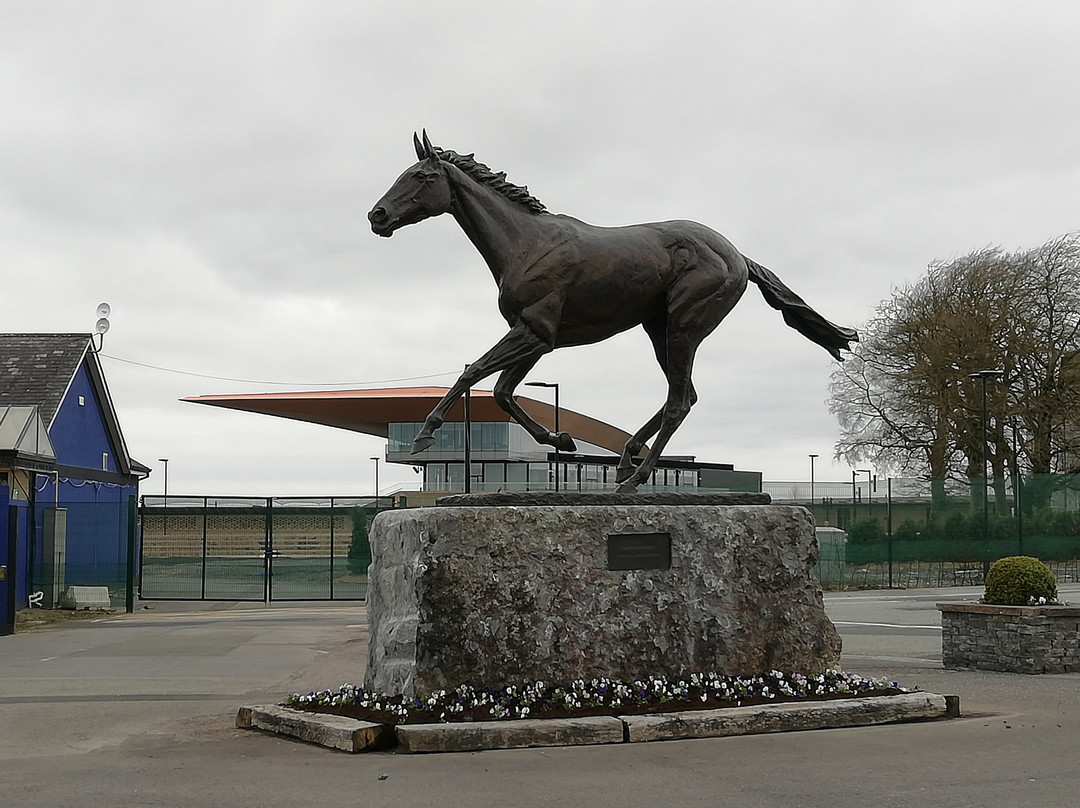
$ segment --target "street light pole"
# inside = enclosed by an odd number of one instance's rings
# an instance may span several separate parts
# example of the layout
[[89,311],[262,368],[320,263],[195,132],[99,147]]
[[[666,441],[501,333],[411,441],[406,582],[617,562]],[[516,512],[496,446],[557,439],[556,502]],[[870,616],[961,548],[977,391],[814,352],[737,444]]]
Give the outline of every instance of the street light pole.
[[380,458],[377,456],[371,456],[369,459],[375,462],[375,510],[378,511],[379,507],[379,462]]
[[[1004,371],[995,369],[985,369],[967,375],[972,379],[982,379],[982,460],[981,464],[983,479],[982,489],[983,509],[983,532],[985,552],[989,551],[988,545],[989,537],[989,522],[987,459],[988,452],[987,397],[987,380],[992,378],[998,380],[1004,375]],[[984,562],[984,574],[988,570],[989,562],[988,557]]]
[[[471,387],[467,387],[463,395],[464,418],[464,493],[470,494],[472,490],[471,479],[472,452],[471,435]],[[465,364],[465,371],[468,370],[469,365]]]
[[[854,474],[865,474],[866,476],[866,500],[869,504],[870,511],[870,515],[874,516],[874,501],[870,492],[870,477],[875,473],[867,469],[855,469],[852,479],[854,481]],[[855,515],[853,511],[851,515]]]
[[[525,382],[525,386],[548,388],[554,389],[554,433],[557,437],[560,431],[559,416],[560,411],[559,396],[559,383],[554,383],[536,381],[532,382]],[[554,489],[557,493],[560,489],[559,469],[560,463],[560,451],[557,442],[554,448],[555,460],[555,482]]]
[[808,456],[810,460],[810,502],[813,507],[815,500],[815,477],[814,473],[815,459],[820,455],[811,453]]

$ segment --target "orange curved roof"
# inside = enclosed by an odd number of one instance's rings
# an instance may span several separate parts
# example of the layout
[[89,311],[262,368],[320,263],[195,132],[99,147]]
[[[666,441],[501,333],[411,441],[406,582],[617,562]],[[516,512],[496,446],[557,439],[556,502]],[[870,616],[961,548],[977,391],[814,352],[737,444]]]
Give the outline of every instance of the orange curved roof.
[[[384,438],[388,438],[388,424],[392,422],[422,422],[435,405],[449,390],[446,386],[373,389],[190,396],[180,400],[326,425]],[[560,429],[584,441],[620,454],[630,435],[621,429],[560,406]],[[491,391],[473,389],[470,395],[471,417],[474,422],[513,420],[496,404]],[[553,430],[554,410],[552,404],[521,396],[514,397],[527,414],[547,429]],[[446,421],[464,421],[464,404],[459,400],[450,410]]]

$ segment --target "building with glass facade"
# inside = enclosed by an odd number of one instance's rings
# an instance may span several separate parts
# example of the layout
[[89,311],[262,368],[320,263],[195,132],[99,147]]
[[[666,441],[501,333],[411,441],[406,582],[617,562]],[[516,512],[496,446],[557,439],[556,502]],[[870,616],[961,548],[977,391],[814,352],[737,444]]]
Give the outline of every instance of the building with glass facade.
[[[422,454],[411,455],[411,445],[427,414],[449,388],[426,387],[366,390],[198,396],[187,401],[329,425],[387,438],[386,462],[412,466],[422,471],[422,497],[408,493],[408,504],[422,504],[441,494],[466,491],[526,491],[555,489],[557,476],[560,491],[612,490],[615,486],[615,472],[620,452],[630,435],[621,429],[565,408],[559,410],[560,429],[573,435],[579,449],[573,453],[558,453],[533,441],[530,435],[497,406],[490,391],[472,391],[468,429],[469,480],[466,487],[466,426],[464,402],[457,403],[436,435],[436,443]],[[710,490],[761,491],[761,472],[736,471],[732,465],[700,462],[693,457],[662,457],[649,485],[638,490]],[[517,395],[517,403],[541,425],[553,430],[554,410],[552,404]]]

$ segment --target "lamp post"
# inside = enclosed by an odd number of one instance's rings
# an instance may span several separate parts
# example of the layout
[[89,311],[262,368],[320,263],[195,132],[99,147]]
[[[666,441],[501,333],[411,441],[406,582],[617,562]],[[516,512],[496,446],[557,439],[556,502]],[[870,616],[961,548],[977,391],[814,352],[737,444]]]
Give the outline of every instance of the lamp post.
[[810,502],[812,506],[815,501],[815,475],[814,473],[815,459],[820,455],[812,453],[808,455],[810,462]]
[[378,511],[379,507],[379,462],[380,458],[377,456],[371,456],[369,459],[375,462],[375,510]]
[[[525,386],[547,388],[552,388],[554,391],[554,432],[557,436],[560,430],[559,425],[559,414],[560,410],[559,401],[559,383],[554,383],[538,381],[525,382]],[[560,451],[557,444],[555,447],[555,481],[554,490],[559,492],[560,488],[559,472],[560,458]]]
[[[988,480],[986,467],[988,450],[987,403],[987,379],[993,379],[998,380],[1004,375],[1004,371],[995,369],[986,369],[968,374],[969,379],[980,379],[982,383],[982,459],[981,463],[983,479],[982,489],[983,509],[983,533],[984,543],[988,552],[989,531]],[[984,576],[989,568],[989,558],[984,558]]]
[[[472,463],[471,426],[471,387],[467,387],[463,397],[464,419],[464,493],[469,494],[472,489],[472,478],[471,467]],[[465,371],[468,370],[469,365],[465,364]]]
[[167,508],[168,486],[168,458],[159,458],[159,462],[163,463],[164,470],[163,475],[163,499],[164,503],[163,526],[163,535],[167,535]]
[[856,513],[857,491],[856,479],[857,475],[865,473],[868,478],[868,492],[872,471],[867,469],[856,469],[852,471],[852,487],[853,491],[852,496],[853,501],[852,520],[854,521]]

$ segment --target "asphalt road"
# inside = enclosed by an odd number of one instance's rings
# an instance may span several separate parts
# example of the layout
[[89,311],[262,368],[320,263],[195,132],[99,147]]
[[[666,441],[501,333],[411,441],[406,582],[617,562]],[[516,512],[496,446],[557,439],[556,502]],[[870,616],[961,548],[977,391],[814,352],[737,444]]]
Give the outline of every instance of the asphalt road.
[[[328,687],[362,679],[366,637],[363,605],[156,604],[154,609],[94,622],[74,623],[0,639],[0,805],[10,806],[279,806],[336,805],[423,806],[783,806],[1026,806],[1072,808],[1080,803],[1080,675],[1030,676],[942,670],[936,601],[977,599],[981,588],[928,591],[835,593],[826,597],[828,611],[844,638],[844,668],[940,693],[959,694],[965,718],[935,723],[649,744],[503,751],[446,755],[347,755],[232,727],[238,705],[276,701],[289,692]],[[1061,597],[1080,602],[1080,586],[1065,586]]]

